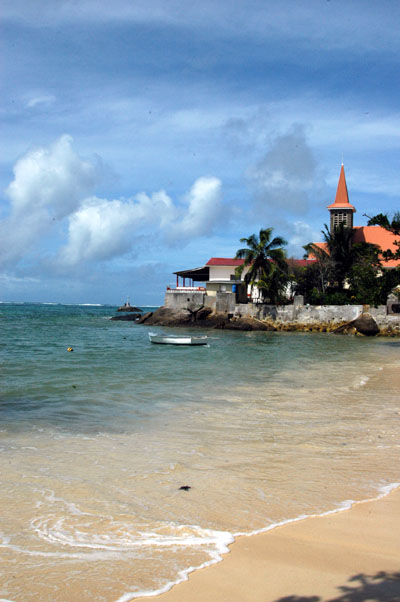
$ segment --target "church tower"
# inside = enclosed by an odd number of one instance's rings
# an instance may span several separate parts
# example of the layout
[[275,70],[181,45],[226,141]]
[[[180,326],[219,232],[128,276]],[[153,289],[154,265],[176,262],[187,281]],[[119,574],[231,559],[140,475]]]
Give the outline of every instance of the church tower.
[[332,233],[337,226],[343,222],[346,227],[353,229],[353,215],[356,211],[355,207],[349,203],[348,194],[343,163],[342,163],[335,201],[327,207],[330,212],[330,232]]

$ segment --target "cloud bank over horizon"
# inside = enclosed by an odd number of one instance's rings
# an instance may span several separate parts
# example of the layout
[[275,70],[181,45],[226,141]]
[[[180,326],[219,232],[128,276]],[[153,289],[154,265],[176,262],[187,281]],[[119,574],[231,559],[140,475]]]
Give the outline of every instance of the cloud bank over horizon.
[[211,236],[223,219],[225,224],[229,216],[229,209],[223,205],[221,181],[217,178],[204,176],[197,179],[181,201],[175,201],[163,190],[148,194],[142,191],[129,198],[113,199],[100,198],[92,194],[102,181],[102,161],[97,157],[90,159],[82,158],[73,148],[72,136],[64,135],[49,146],[31,150],[15,163],[13,180],[6,189],[6,195],[9,201],[9,212],[0,222],[0,266],[14,268],[33,251],[39,262],[41,244],[52,236],[55,229],[65,240],[64,244],[45,249],[47,269],[55,268],[58,274],[64,269],[77,268],[86,263],[111,260],[129,252],[131,256],[136,253],[135,242],[147,236],[162,245],[184,247],[188,242],[200,237]]

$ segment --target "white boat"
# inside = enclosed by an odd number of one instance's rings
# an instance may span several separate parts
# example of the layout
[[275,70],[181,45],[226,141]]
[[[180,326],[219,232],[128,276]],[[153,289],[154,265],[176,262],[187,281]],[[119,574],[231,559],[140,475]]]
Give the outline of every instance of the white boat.
[[188,335],[184,336],[168,335],[161,334],[149,333],[149,339],[151,343],[158,344],[184,345],[205,345],[209,342],[207,336],[192,336]]

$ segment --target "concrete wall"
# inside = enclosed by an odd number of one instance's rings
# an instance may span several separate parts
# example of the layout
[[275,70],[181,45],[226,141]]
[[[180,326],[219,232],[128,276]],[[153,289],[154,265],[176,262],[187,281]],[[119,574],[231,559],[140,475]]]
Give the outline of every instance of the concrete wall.
[[204,300],[206,296],[204,292],[194,292],[190,291],[186,292],[177,292],[173,290],[166,292],[164,306],[173,309],[184,309],[188,307],[188,305],[194,305],[199,306],[204,305]]
[[216,298],[216,311],[219,313],[223,313],[234,314],[236,305],[235,304],[235,294],[231,293],[217,293]]
[[375,319],[379,326],[389,326],[400,325],[400,315],[387,315],[387,306],[372,307],[360,305],[329,306],[293,305],[279,306],[247,303],[241,304],[235,303],[236,295],[232,293],[223,293],[217,292],[213,296],[200,292],[184,292],[166,291],[164,306],[176,310],[191,308],[192,311],[202,306],[209,307],[214,311],[223,314],[232,314],[239,317],[252,317],[261,320],[266,319],[282,323],[295,323],[307,325],[324,323],[339,324],[354,320],[364,311],[368,311]]
[[311,306],[291,305],[281,306],[254,304],[238,304],[235,309],[235,315],[246,317],[253,317],[261,320],[266,319],[282,322],[296,322],[304,324],[331,322],[334,323],[348,322],[355,319],[362,313],[363,305],[353,306]]

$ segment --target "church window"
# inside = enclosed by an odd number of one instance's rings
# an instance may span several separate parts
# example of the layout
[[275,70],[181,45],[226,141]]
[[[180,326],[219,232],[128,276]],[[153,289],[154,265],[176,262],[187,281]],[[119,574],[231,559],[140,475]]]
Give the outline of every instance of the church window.
[[346,212],[334,212],[333,217],[333,224],[334,226],[338,226],[341,223],[345,223],[346,225],[348,221],[348,217]]

